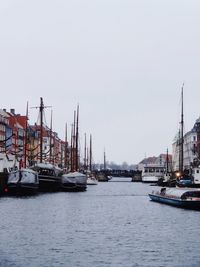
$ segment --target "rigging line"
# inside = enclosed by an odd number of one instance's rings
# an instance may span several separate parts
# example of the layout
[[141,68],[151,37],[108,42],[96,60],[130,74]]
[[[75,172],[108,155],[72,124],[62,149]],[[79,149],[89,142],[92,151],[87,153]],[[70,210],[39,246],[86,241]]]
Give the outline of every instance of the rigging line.
[[45,111],[43,111],[43,115],[44,121],[45,126],[47,126],[47,123]]
[[36,120],[36,125],[39,125],[40,118],[39,114],[40,115],[38,112],[37,122]]

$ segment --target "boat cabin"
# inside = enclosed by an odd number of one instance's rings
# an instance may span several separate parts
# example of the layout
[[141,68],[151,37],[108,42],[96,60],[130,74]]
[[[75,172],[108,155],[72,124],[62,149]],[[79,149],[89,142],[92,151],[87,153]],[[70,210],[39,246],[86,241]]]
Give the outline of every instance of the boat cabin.
[[164,166],[144,166],[143,173],[143,175],[147,175],[158,176],[163,176],[164,170]]

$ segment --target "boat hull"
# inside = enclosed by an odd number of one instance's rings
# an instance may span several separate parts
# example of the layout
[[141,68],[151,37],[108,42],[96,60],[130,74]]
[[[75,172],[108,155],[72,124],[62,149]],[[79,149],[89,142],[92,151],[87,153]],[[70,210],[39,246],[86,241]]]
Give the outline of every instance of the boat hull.
[[31,184],[30,183],[26,184],[20,184],[22,183],[15,184],[10,183],[7,188],[7,194],[12,195],[31,195],[36,194],[38,193],[39,185],[37,184],[33,184],[35,183]]
[[7,185],[8,177],[8,173],[2,172],[0,172],[0,196],[6,195],[5,194],[6,192],[4,191],[7,191]]
[[153,194],[149,194],[150,199],[153,201],[166,204],[169,205],[182,208],[191,209],[200,210],[200,201],[195,201],[185,200],[173,198],[166,197],[158,195]]
[[77,192],[86,191],[87,187],[85,184],[81,184],[67,183],[63,183],[61,187],[61,190],[67,192]]
[[142,178],[142,182],[145,183],[157,183],[159,178],[160,177],[152,176],[143,176]]
[[63,174],[61,180],[61,190],[63,191],[74,192],[85,191],[87,187],[87,176],[81,173],[77,172],[73,172],[68,174]]
[[6,193],[9,194],[14,195],[12,194],[21,195],[28,195],[35,194],[38,192],[39,184],[38,176],[37,172],[27,168],[23,168],[19,170],[12,171],[8,174],[7,189],[6,187],[7,191]]
[[51,176],[39,175],[39,191],[44,192],[52,192],[50,191],[54,192],[59,191],[61,188],[61,177],[53,176]]
[[91,177],[87,178],[87,185],[97,185],[98,183],[98,181],[94,178],[89,178]]
[[97,177],[98,182],[108,182],[109,181],[108,176],[103,174],[99,174]]

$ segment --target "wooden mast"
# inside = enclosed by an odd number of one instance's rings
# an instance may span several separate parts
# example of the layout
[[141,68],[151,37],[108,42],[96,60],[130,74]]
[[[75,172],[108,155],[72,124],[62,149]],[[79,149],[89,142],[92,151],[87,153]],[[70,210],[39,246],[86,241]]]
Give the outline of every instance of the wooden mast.
[[72,149],[73,153],[73,171],[76,171],[76,111],[74,111],[74,117],[73,132],[73,151]]
[[88,148],[87,146],[86,153],[86,170],[88,169],[89,161],[88,163],[89,157],[89,153]]
[[104,149],[104,170],[106,170],[106,154]]
[[184,84],[183,84],[181,92],[181,125],[180,140],[181,145],[180,154],[180,171],[182,175],[183,172],[183,150],[184,138],[183,134],[184,122],[183,105],[183,90]]
[[26,169],[27,163],[26,165],[27,159],[27,150],[28,136],[28,103],[27,101],[26,116],[25,131],[25,135],[24,150],[24,166]]
[[79,105],[77,106],[77,110],[76,125],[76,133],[75,137],[76,136],[75,145],[76,149],[75,147],[75,168],[77,172],[79,169],[79,147],[78,143],[79,139]]
[[44,98],[40,97],[40,163],[42,163],[43,159],[42,161],[43,153],[43,114],[44,108],[43,99]]
[[87,161],[86,163],[87,159],[87,145],[86,134],[85,132],[85,136],[84,149],[84,169],[86,172],[87,168]]
[[168,147],[167,149],[166,162],[166,173],[169,173],[169,160],[168,151]]
[[50,151],[49,154],[50,152],[49,157],[49,162],[52,163],[52,116],[53,112],[51,109],[51,114],[50,129]]
[[92,136],[90,133],[90,149],[89,162],[89,170],[92,171]]
[[68,142],[67,137],[68,139],[67,134],[67,124],[66,122],[65,129],[65,144],[64,159],[64,166],[67,170],[68,166]]
[[71,167],[70,165],[71,169],[71,171],[72,173],[74,169],[73,168],[73,154],[74,156],[73,149],[74,149],[73,146],[73,142],[74,137],[73,134],[74,136],[73,131],[74,128],[72,123],[71,128],[71,149],[70,153],[71,151],[70,156],[70,163]]
[[52,106],[44,106],[43,99],[44,98],[40,97],[40,106],[38,107],[39,106],[35,107],[31,107],[33,108],[37,108],[35,109],[39,108],[40,120],[40,151],[39,156],[40,154],[40,163],[44,162],[43,161],[43,118],[44,108],[48,108]]

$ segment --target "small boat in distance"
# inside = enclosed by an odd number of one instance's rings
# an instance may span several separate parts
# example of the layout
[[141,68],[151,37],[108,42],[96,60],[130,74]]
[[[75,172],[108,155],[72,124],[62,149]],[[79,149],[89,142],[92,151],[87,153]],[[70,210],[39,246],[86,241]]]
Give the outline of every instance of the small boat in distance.
[[8,194],[21,195],[28,195],[35,194],[38,192],[39,186],[39,181],[37,172],[27,168],[22,168],[20,169],[14,170],[9,173],[8,175],[7,190],[6,190]]
[[200,210],[200,190],[196,189],[188,188],[168,188],[164,187],[157,191],[154,190],[149,196],[151,200],[157,202],[174,206],[182,208],[193,209],[195,209]]
[[[89,170],[86,170],[87,180],[87,185],[98,185],[98,181],[92,171],[92,137],[90,134],[90,141],[89,152],[90,150],[89,155]],[[86,149],[86,138],[85,140],[85,151]],[[86,167],[87,169],[87,166]]]
[[98,183],[98,181],[92,173],[87,174],[89,173],[85,174],[87,175],[87,185],[97,185]]
[[98,172],[96,176],[98,181],[101,182],[109,182],[107,181],[111,180],[112,177],[110,176],[108,177],[107,173],[106,158],[106,154],[104,149],[104,161],[103,165],[104,165],[103,169]]

